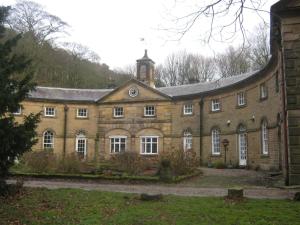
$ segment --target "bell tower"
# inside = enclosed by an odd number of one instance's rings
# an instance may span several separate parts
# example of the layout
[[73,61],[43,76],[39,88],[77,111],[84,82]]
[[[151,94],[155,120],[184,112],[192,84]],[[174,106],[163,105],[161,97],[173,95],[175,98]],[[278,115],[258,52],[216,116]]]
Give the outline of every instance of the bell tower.
[[145,50],[144,56],[140,59],[137,60],[137,80],[138,80],[153,88],[155,88],[154,77],[154,66],[155,62],[151,59],[149,58],[147,54],[147,50]]

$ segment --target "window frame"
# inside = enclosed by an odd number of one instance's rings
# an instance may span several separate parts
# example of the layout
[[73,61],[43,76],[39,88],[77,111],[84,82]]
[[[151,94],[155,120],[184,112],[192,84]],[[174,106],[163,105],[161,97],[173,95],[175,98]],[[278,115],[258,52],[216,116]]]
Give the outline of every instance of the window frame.
[[269,136],[268,129],[268,124],[266,120],[263,120],[261,124],[261,153],[264,155],[268,155],[269,153],[269,145],[268,140],[269,142],[268,134]]
[[[79,118],[88,118],[88,109],[86,108],[77,108],[76,113],[76,117]],[[85,115],[80,115],[80,110],[85,110]]]
[[[83,157],[85,158],[87,154],[87,139],[85,135],[84,134],[80,134],[76,136],[76,141],[75,152],[76,150],[77,154],[82,154],[83,152]],[[84,151],[82,152],[83,151],[79,151],[79,141],[84,141]]]
[[[122,107],[116,106],[118,107],[114,107],[113,111],[113,115],[115,118],[119,118],[124,117],[124,108]],[[122,114],[118,115],[117,111],[118,113],[118,110],[121,110],[122,112]]]
[[[183,115],[193,115],[193,104],[184,104],[183,109]],[[189,110],[191,111],[188,111]]]
[[[55,117],[56,116],[56,112],[55,107],[47,106],[45,106],[44,109],[44,116],[47,117]],[[53,114],[49,114],[49,111],[46,109],[53,109]]]
[[[140,136],[140,154],[143,155],[158,155],[159,153],[159,136]],[[150,144],[151,148],[151,152],[148,153],[147,150],[147,144]],[[153,143],[156,143],[156,151],[154,154],[153,151]],[[147,138],[150,138],[151,140],[149,143],[147,140]],[[156,142],[153,142],[154,137],[156,140]],[[142,140],[145,139],[145,141]],[[143,151],[144,148],[144,153]]]
[[184,151],[187,151],[192,149],[193,143],[193,137],[191,132],[185,131],[183,137],[183,147]]
[[213,128],[211,131],[211,141],[212,147],[211,149],[212,155],[221,155],[221,136],[220,138],[221,134],[219,133],[221,133],[219,129],[217,128]]
[[[119,154],[125,152],[126,152],[127,144],[127,136],[123,136],[121,135],[119,136],[111,136],[109,137],[110,141],[110,154]],[[118,152],[116,152],[116,148],[115,146],[118,145],[118,150],[119,148]],[[122,150],[122,143],[123,145],[124,144],[124,149],[122,152],[121,148]],[[124,143],[121,142],[123,141],[120,139],[125,139]],[[115,139],[119,139],[116,143],[116,140]],[[114,147],[113,148],[112,150],[112,145],[113,144]],[[112,143],[112,139],[114,140],[113,143]]]
[[20,116],[18,115],[22,115],[22,108],[23,107],[19,106],[17,111],[12,113],[14,114],[12,115]]
[[242,107],[246,105],[246,95],[244,91],[240,91],[242,92],[238,92],[237,95],[237,105],[240,107]]
[[[54,149],[54,132],[51,130],[45,130],[43,133],[43,149],[45,150],[50,149]],[[52,138],[48,139],[52,141],[47,143],[45,142],[46,138],[45,137],[46,133],[51,133],[51,137]],[[44,146],[46,145],[51,145],[49,146]]]
[[[220,99],[212,99],[211,102],[211,111],[213,112],[217,112],[221,110],[221,106]],[[216,105],[218,105],[218,108],[215,108]]]
[[[147,117],[155,117],[156,115],[156,107],[153,105],[148,105],[144,106],[144,116]],[[153,110],[150,110],[146,108],[149,107],[153,107]],[[153,114],[149,114],[150,111],[154,113]]]
[[268,93],[266,83],[262,83],[261,85],[260,83],[260,99],[263,100],[268,98]]

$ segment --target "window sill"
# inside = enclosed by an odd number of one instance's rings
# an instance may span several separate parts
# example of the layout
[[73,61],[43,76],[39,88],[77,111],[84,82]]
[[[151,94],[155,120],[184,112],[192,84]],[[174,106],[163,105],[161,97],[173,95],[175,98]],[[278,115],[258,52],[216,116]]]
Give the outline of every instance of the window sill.
[[245,105],[236,105],[236,109],[239,109],[247,107],[247,104],[243,104]]
[[84,120],[88,120],[90,118],[88,117],[75,117],[75,119]]
[[210,157],[222,157],[222,155],[220,154],[211,154]]
[[268,96],[264,97],[260,97],[260,102],[264,101],[268,99]]
[[261,154],[261,158],[270,158],[269,154]]
[[48,116],[44,115],[43,118],[47,118],[54,119],[58,117],[56,116]]
[[214,110],[216,111],[211,110],[210,113],[219,113],[223,111],[221,110]]
[[156,115],[155,115],[151,116],[153,115],[150,116],[144,115],[143,118],[156,118]]
[[140,153],[140,155],[145,156],[156,156],[159,154],[157,153]]
[[125,117],[123,116],[113,116],[113,119],[123,119]]

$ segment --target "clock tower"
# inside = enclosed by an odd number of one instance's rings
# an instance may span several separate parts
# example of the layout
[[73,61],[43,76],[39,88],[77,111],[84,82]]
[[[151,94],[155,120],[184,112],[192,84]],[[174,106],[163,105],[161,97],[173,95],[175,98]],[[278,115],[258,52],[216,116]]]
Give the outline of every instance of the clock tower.
[[154,66],[155,62],[151,59],[149,58],[147,54],[147,50],[145,50],[144,56],[140,59],[137,60],[137,79],[142,82],[153,88],[155,88],[154,77]]

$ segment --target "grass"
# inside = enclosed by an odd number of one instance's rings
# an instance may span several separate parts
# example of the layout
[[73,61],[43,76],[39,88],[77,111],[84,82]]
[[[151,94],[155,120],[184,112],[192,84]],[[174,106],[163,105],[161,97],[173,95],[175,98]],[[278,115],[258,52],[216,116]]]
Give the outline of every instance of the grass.
[[0,224],[92,224],[115,225],[113,224],[130,225],[143,225],[152,224],[162,225],[166,224],[187,225],[215,224],[230,225],[248,225],[252,224],[267,225],[271,224],[276,225],[287,225],[300,224],[300,203],[286,200],[247,200],[236,202],[227,201],[222,198],[180,197],[174,196],[165,196],[162,201],[149,202],[145,202],[138,200],[137,195],[129,194],[76,190],[78,189],[60,189],[56,190],[38,189],[25,189],[24,193],[16,197],[7,199],[0,199]]

